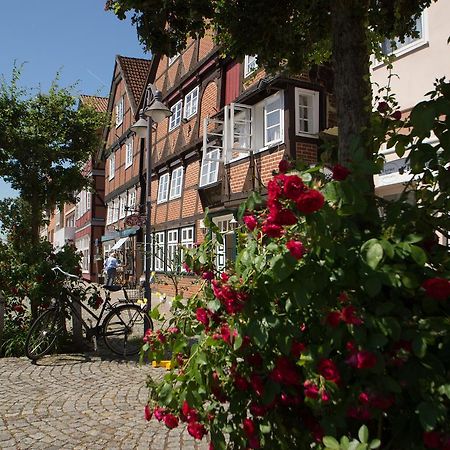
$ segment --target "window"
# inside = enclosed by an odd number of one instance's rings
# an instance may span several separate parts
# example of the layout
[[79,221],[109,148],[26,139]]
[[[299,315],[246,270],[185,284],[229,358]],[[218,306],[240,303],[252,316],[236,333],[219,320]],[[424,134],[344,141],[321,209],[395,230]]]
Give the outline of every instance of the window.
[[220,156],[220,149],[214,149],[206,154],[206,157],[203,158],[202,162],[200,178],[200,187],[205,186],[216,182],[218,177],[219,164]]
[[122,124],[124,115],[124,96],[122,96],[119,100],[115,107],[115,113],[116,113],[115,117],[115,121],[116,127],[120,126]]
[[213,222],[216,224],[223,238],[223,244],[216,243],[216,265],[218,270],[222,270],[225,268],[227,260],[233,260],[235,257],[236,245],[235,241],[236,237],[232,227],[231,220],[233,219],[233,215],[222,216],[213,218]]
[[109,180],[111,180],[114,178],[115,174],[115,152],[113,152],[110,154],[109,161]]
[[264,144],[267,145],[282,141],[284,132],[283,127],[284,122],[283,119],[283,102],[280,94],[276,94],[266,99],[264,110]]
[[119,218],[124,218],[125,216],[126,198],[126,193],[124,197],[123,195],[119,197]]
[[128,198],[127,211],[127,215],[129,215],[133,214],[135,209],[136,203],[136,192],[135,190],[130,193],[129,194]]
[[91,209],[91,192],[84,190],[80,192],[79,192],[77,196],[76,213],[76,218],[78,219],[82,217],[85,213]]
[[106,223],[107,225],[111,223],[112,223],[113,215],[113,206],[111,202],[107,204],[107,218]]
[[252,73],[258,68],[256,55],[251,55],[253,56],[246,55],[244,61],[244,77],[247,77]]
[[171,131],[180,125],[181,121],[182,107],[182,100],[180,100],[171,107],[171,109],[172,115],[170,116],[169,123],[169,131]]
[[182,185],[183,179],[183,168],[182,166],[177,168],[172,172],[172,176],[170,188],[170,192],[169,199],[173,199],[177,198],[181,196]]
[[196,114],[197,113],[198,101],[198,96],[199,90],[198,86],[195,88],[185,96],[184,102],[184,116],[185,118],[189,118]]
[[131,166],[133,162],[133,140],[131,137],[126,143],[126,153],[125,164],[125,168],[127,168]]
[[66,217],[65,226],[67,228],[74,227],[75,225],[75,215],[73,214],[71,214]]
[[165,261],[165,236],[164,232],[158,232],[155,235],[154,257],[155,255],[154,267],[156,271],[164,271]]
[[167,201],[168,197],[169,176],[169,174],[168,173],[161,175],[159,182],[158,190],[157,203],[162,203]]
[[82,253],[81,265],[83,273],[89,273],[90,269],[90,238],[89,236],[85,236],[81,238],[76,240],[75,245],[78,251]]
[[392,40],[387,39],[382,43],[381,48],[383,54],[388,55],[392,54],[399,55],[403,54],[425,43],[426,42],[425,31],[425,13],[422,13],[421,16],[416,19],[415,30],[415,36],[404,36],[404,42],[401,42],[399,38],[396,38]]
[[[190,226],[192,227],[186,227],[181,229],[181,242],[180,259],[180,263],[184,263],[184,248],[192,248],[194,245],[194,227]],[[181,271],[184,272],[187,270],[182,266]]]
[[295,88],[295,105],[296,111],[295,115],[296,121],[296,135],[316,135],[319,131],[319,93],[314,91],[304,90],[306,89]]
[[174,272],[172,271],[177,271],[179,264],[179,256],[178,229],[172,230],[167,231],[167,271]]
[[180,55],[180,53],[178,53],[168,58],[168,65],[170,66],[177,60]]
[[113,213],[113,220],[111,221],[115,222],[118,220],[119,216],[119,199],[114,199],[112,203]]

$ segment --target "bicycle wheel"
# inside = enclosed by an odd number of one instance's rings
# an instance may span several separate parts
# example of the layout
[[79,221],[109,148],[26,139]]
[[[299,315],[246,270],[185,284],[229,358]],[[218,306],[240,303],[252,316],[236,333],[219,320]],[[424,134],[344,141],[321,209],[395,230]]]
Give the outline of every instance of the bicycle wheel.
[[25,344],[25,353],[28,358],[34,361],[49,353],[55,345],[60,330],[59,323],[59,313],[58,309],[53,308],[45,311],[34,321],[28,333]]
[[129,356],[137,354],[140,350],[143,344],[143,338],[146,329],[153,329],[153,324],[149,316],[138,305],[130,304],[124,304],[116,307],[109,313],[105,319],[103,327],[103,334],[105,343],[111,351],[121,356]]

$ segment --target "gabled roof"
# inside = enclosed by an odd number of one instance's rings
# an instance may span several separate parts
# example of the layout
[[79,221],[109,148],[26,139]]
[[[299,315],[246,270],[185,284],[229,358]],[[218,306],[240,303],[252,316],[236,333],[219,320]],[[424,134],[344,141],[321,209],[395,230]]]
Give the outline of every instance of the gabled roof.
[[137,114],[137,109],[142,92],[144,89],[148,75],[151,61],[146,59],[126,57],[117,54],[116,61],[122,73],[129,99],[133,115]]
[[80,95],[80,102],[83,104],[91,106],[99,112],[107,112],[108,104],[108,99],[107,97],[103,97],[87,95]]

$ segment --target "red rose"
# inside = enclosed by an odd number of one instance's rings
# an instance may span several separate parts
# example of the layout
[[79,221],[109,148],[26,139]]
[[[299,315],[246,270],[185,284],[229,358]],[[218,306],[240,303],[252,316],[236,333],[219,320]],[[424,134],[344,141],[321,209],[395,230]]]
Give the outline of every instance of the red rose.
[[248,418],[245,418],[243,421],[243,427],[245,434],[249,437],[254,435],[256,431],[256,428],[255,424],[252,419]]
[[341,316],[343,321],[348,324],[359,325],[361,325],[363,322],[360,318],[355,315],[356,313],[356,309],[355,307],[350,305],[351,306],[344,307],[341,312]]
[[385,113],[389,108],[389,106],[387,102],[383,101],[379,102],[379,103],[377,108],[380,113]]
[[330,399],[330,397],[326,390],[324,390],[326,389],[322,390],[321,394],[321,398],[322,402],[328,402]]
[[371,399],[370,398],[370,403],[372,407],[385,411],[389,409],[395,402],[395,398],[391,395],[387,396],[377,395],[373,395]]
[[183,403],[181,411],[181,417],[183,421],[194,422],[198,421],[198,415],[197,411],[193,408],[191,408],[186,400]]
[[209,319],[208,312],[206,309],[202,308],[197,308],[196,313],[196,319],[200,322],[206,327],[210,326],[209,325]]
[[262,417],[266,414],[267,410],[267,407],[262,405],[252,404],[249,409],[252,415],[256,417]]
[[176,428],[177,427],[179,422],[177,417],[170,413],[166,415],[165,416],[163,420],[166,426],[170,429]]
[[13,307],[14,311],[15,311],[20,314],[24,312],[25,310],[23,306],[21,305],[16,305]]
[[435,431],[430,431],[428,432],[424,432],[423,435],[423,439],[424,445],[428,448],[435,449],[439,449],[441,446],[441,434]]
[[332,360],[328,359],[322,359],[319,363],[317,369],[319,374],[323,376],[326,380],[331,381],[337,384],[340,382],[340,375],[338,370],[335,364]]
[[269,237],[274,238],[279,238],[283,234],[283,230],[281,226],[269,222],[265,222],[262,227],[262,232]]
[[362,392],[358,397],[360,403],[365,404],[369,404],[369,396],[366,392]]
[[234,383],[237,389],[243,391],[247,390],[248,388],[248,384],[247,379],[237,374],[235,374],[234,379]]
[[338,300],[343,303],[347,302],[349,299],[348,294],[345,292],[341,292],[338,297]]
[[210,281],[214,279],[214,273],[211,271],[206,271],[202,273],[202,278],[206,280]]
[[269,223],[273,223],[279,225],[287,225],[287,226],[296,224],[298,221],[298,219],[294,212],[288,209],[279,209],[273,208],[271,211],[267,221]]
[[342,181],[346,179],[350,173],[351,173],[349,169],[339,164],[336,164],[332,169],[333,174],[332,175],[333,180],[338,181]]
[[253,436],[249,438],[248,443],[249,447],[252,449],[260,449],[260,441],[258,437],[257,436]]
[[301,178],[296,175],[287,176],[284,182],[283,193],[286,198],[291,200],[296,201],[299,197],[306,189],[306,188]]
[[252,215],[248,215],[243,217],[243,220],[245,224],[250,231],[252,231],[257,227],[258,223],[257,219]]
[[422,284],[422,286],[425,290],[428,296],[437,300],[446,300],[450,295],[450,281],[443,278],[436,277],[429,279],[425,280]]
[[194,439],[201,440],[203,437],[207,432],[204,426],[204,425],[201,424],[197,422],[192,422],[188,424],[187,428],[188,432]]
[[282,186],[283,186],[286,175],[282,174],[279,174],[269,181],[267,186],[268,194],[268,198],[269,202],[272,202],[277,200],[281,194],[282,190]]
[[155,418],[159,421],[163,420],[166,414],[164,408],[156,407],[155,406],[154,412]]
[[222,272],[220,276],[221,280],[225,283],[229,280],[229,276],[226,272]]
[[360,351],[356,353],[356,367],[359,369],[368,369],[372,368],[376,365],[377,361],[377,359],[376,355],[369,351]]
[[329,325],[333,327],[337,327],[340,324],[341,320],[341,313],[338,311],[331,311],[327,316],[326,321]]
[[306,348],[306,345],[303,343],[295,341],[293,341],[291,347],[291,352],[290,350],[291,355],[295,358],[299,358],[302,352],[304,352]]
[[289,161],[282,159],[284,160],[280,160],[279,165],[279,172],[281,173],[285,173],[290,170],[291,166],[291,164]]
[[313,399],[317,399],[319,394],[319,389],[317,385],[311,381],[307,379],[304,383],[304,393],[305,397]]
[[264,384],[260,376],[256,374],[252,374],[250,377],[250,382],[251,386],[255,392],[258,396],[262,396],[264,392]]
[[397,110],[391,114],[391,117],[395,120],[401,120],[402,116],[402,114],[400,110]]
[[298,209],[301,213],[305,214],[309,214],[319,210],[323,207],[325,201],[323,195],[319,191],[315,190],[308,190],[303,193],[298,199],[296,203]]
[[291,240],[286,243],[286,247],[287,247],[290,253],[295,259],[300,260],[303,256],[305,252],[304,246],[303,245],[301,241]]
[[145,419],[146,421],[150,421],[152,417],[152,412],[149,405],[147,404],[144,409],[144,413]]
[[290,360],[286,356],[282,356],[277,358],[275,365],[275,367],[272,371],[270,377],[275,381],[282,384],[296,386],[300,384],[300,376],[296,365]]

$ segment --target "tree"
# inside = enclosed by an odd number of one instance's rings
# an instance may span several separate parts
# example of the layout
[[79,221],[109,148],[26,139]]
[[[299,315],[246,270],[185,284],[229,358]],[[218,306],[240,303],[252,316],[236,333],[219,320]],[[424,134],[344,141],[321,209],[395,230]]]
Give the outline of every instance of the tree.
[[[214,31],[216,42],[222,46],[224,53],[237,58],[257,54],[259,63],[270,71],[287,71],[295,73],[307,69],[314,64],[331,62],[334,70],[339,132],[339,160],[346,165],[356,136],[370,128],[371,92],[369,77],[369,55],[377,50],[383,38],[404,37],[414,29],[415,19],[433,0],[287,0],[282,4],[268,0],[163,0],[108,0],[104,8],[112,10],[122,20],[128,11],[133,10],[132,20],[136,25],[140,40],[151,52],[173,55],[185,47],[188,37],[202,37],[208,28]],[[366,139],[357,143],[367,146],[367,153],[372,152]]]
[[88,185],[88,181],[81,172],[82,165],[98,148],[100,141],[98,130],[105,124],[105,116],[92,108],[82,105],[76,109],[77,100],[69,88],[58,87],[58,78],[53,82],[48,93],[39,92],[31,96],[29,90],[19,87],[20,68],[14,67],[10,84],[3,79],[0,86],[0,175],[18,191],[21,199],[29,204],[31,215],[29,242],[34,246],[39,240],[39,228],[43,220],[43,212],[57,205],[75,201],[74,193]]

